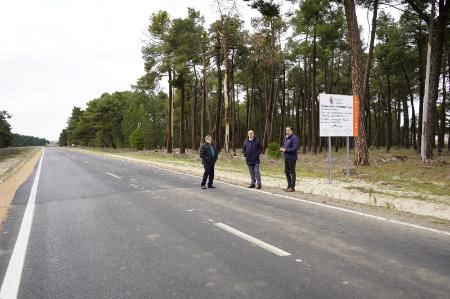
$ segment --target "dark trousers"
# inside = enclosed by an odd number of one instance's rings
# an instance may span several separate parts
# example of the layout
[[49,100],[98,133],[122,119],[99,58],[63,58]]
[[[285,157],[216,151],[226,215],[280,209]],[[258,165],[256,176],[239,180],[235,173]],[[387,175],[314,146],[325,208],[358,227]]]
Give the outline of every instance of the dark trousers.
[[209,178],[208,185],[209,186],[211,186],[213,184],[214,176],[214,169],[215,163],[211,162],[204,162],[204,167],[205,171],[204,172],[202,181],[201,185],[203,186],[205,185],[208,178]]
[[285,162],[285,172],[288,184],[288,188],[295,188],[296,176],[296,160],[292,160],[286,159]]
[[261,185],[261,177],[259,167],[259,163],[256,163],[252,165],[248,165],[249,173],[250,171],[251,181],[251,185],[255,185],[256,181],[258,185]]

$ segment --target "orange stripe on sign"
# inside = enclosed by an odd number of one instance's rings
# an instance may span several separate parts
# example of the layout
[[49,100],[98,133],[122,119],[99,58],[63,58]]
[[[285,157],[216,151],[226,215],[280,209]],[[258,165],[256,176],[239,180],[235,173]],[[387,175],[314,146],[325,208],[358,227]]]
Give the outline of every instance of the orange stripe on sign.
[[359,134],[359,103],[359,97],[355,95],[353,97],[353,136],[357,137]]

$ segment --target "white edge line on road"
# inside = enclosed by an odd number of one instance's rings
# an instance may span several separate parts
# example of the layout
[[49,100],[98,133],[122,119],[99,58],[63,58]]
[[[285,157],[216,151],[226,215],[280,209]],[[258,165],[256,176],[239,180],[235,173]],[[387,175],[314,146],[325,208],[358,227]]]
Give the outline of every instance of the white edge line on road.
[[38,167],[30,193],[19,232],[8,266],[0,291],[0,298],[4,299],[17,298],[20,285],[26,252],[30,234],[35,206],[35,202],[42,163],[45,151],[44,147],[39,163]]
[[244,233],[225,224],[221,223],[214,223],[214,225],[228,232],[245,240],[266,250],[276,255],[281,256],[288,256],[292,255],[290,253],[276,247],[256,238]]
[[118,176],[109,172],[107,172],[107,174],[112,176],[118,179],[120,179],[122,178]]
[[[229,183],[218,180],[215,180],[223,184],[228,185],[233,187],[242,189],[251,192],[256,192],[297,201],[303,203],[322,207],[337,210],[343,212],[361,216],[382,221],[418,229],[431,232],[443,235],[450,236],[450,232],[431,228],[419,225],[409,223],[374,215],[343,208],[325,204],[311,201],[299,198],[274,193],[266,191],[260,190],[251,189]],[[156,169],[181,175],[183,175],[198,178],[203,178],[200,176],[194,175],[180,172],[163,168],[149,164],[147,164],[143,161],[144,164],[136,162],[140,165],[144,165]],[[116,158],[111,156],[102,156],[105,157],[130,162],[134,162],[134,161],[126,159],[119,157]],[[100,154],[92,153],[90,154],[101,156]]]
[[[232,184],[227,182],[219,181],[222,184],[228,185],[237,188],[252,192],[257,192],[288,199],[308,204],[322,207],[337,210],[343,212],[361,216],[370,218],[382,221],[396,224],[414,228],[431,232],[444,235],[450,236],[450,232],[444,231],[423,226],[400,221],[370,214],[365,213],[343,208],[325,204],[311,201],[303,199],[270,192],[267,191],[251,189],[244,187]],[[166,169],[148,164],[144,164],[153,168],[178,174],[189,176],[197,178],[202,178],[199,176],[193,175],[175,171]]]

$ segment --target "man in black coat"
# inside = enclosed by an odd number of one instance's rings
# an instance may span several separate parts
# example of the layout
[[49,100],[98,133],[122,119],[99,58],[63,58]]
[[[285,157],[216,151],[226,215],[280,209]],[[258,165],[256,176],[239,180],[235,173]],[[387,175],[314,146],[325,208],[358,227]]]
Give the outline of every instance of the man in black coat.
[[248,136],[245,140],[243,146],[243,153],[246,159],[246,161],[251,177],[251,183],[248,188],[255,188],[255,183],[257,183],[257,189],[261,189],[261,177],[259,167],[260,163],[260,159],[259,157],[263,150],[262,146],[259,140],[255,135],[253,130],[248,130]]
[[208,188],[216,188],[213,186],[214,174],[214,169],[215,163],[218,158],[218,153],[216,147],[212,143],[212,138],[209,134],[205,138],[205,143],[201,145],[200,150],[200,156],[202,160],[205,169],[202,182],[201,183],[201,188],[206,190],[206,182],[209,177],[208,184]]
[[285,172],[287,180],[288,185],[286,189],[283,189],[287,192],[295,192],[296,176],[296,164],[298,157],[297,153],[299,146],[299,139],[294,133],[293,135],[293,130],[291,126],[287,126],[285,130],[286,134],[285,143],[284,141],[284,146],[279,149],[284,153],[285,163]]

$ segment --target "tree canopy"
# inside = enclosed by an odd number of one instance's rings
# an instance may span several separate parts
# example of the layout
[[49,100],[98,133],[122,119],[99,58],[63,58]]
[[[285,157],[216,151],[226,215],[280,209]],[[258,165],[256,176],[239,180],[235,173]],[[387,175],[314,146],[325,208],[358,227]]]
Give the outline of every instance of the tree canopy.
[[[388,2],[377,0],[318,1],[314,0],[290,1],[291,13],[284,13],[286,3],[272,0],[243,0],[260,14],[251,20],[251,30],[243,26],[245,17],[239,14],[235,1],[230,0],[225,2],[214,1],[220,13],[217,20],[206,26],[202,12],[189,8],[184,17],[172,18],[167,10],[151,14],[148,29],[148,36],[142,48],[144,72],[129,91],[106,94],[89,102],[84,110],[74,107],[60,138],[60,145],[69,144],[100,147],[166,148],[169,154],[175,146],[182,154],[186,148],[197,149],[205,134],[212,134],[219,149],[235,154],[248,129],[254,129],[263,141],[264,147],[273,142],[281,143],[284,138],[284,127],[290,125],[301,138],[301,151],[317,153],[325,148],[328,140],[319,136],[319,93],[358,95],[360,99],[360,116],[359,136],[351,140],[355,150],[355,165],[365,165],[368,160],[368,150],[372,147],[412,147],[420,151],[424,105],[427,44],[432,23],[435,31],[431,40],[431,48],[428,121],[425,131],[428,157],[432,157],[434,147],[440,152],[444,147],[449,125],[448,91],[450,54],[448,17],[450,0],[439,0],[433,18],[431,12],[431,2],[414,0]],[[372,11],[372,30],[368,45],[364,45],[355,11],[357,5]],[[344,146],[343,138],[331,139],[336,151]],[[393,8],[400,10],[400,17],[396,20],[390,12]]]

